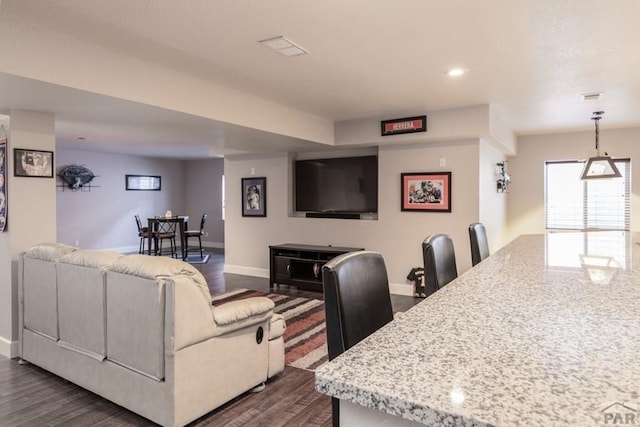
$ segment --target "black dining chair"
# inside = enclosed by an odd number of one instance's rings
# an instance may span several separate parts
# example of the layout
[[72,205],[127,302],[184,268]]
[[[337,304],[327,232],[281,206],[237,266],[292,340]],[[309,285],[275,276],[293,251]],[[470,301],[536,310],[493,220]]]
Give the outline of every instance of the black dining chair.
[[156,255],[163,255],[163,241],[169,241],[169,252],[172,258],[177,258],[176,229],[177,222],[173,221],[156,221],[154,223],[156,228],[152,231],[154,240],[156,243]]
[[198,238],[198,243],[201,260],[203,256],[202,237],[204,236],[204,228],[205,222],[207,218],[207,214],[206,213],[202,215],[200,226],[200,230],[187,230],[184,232],[184,236],[186,248],[185,252],[188,256],[189,248],[189,238]]
[[473,223],[469,225],[469,232],[471,252],[472,261],[472,265],[475,266],[490,255],[489,246],[485,226],[481,223]]
[[136,213],[135,218],[138,231],[138,236],[140,240],[139,245],[139,254],[143,254],[144,252],[144,242],[148,240],[150,236],[149,232],[148,227],[143,227],[142,223],[139,216]]
[[425,296],[427,297],[435,292],[453,280],[457,278],[457,270],[453,240],[449,235],[440,233],[428,236],[422,243],[424,270]]
[[[380,253],[369,251],[356,251],[340,255],[330,260],[322,268],[328,354],[329,361],[333,359],[347,350],[392,320],[394,316],[390,297],[387,272],[384,260]],[[337,426],[339,422],[339,400],[332,397],[332,411],[333,425]]]

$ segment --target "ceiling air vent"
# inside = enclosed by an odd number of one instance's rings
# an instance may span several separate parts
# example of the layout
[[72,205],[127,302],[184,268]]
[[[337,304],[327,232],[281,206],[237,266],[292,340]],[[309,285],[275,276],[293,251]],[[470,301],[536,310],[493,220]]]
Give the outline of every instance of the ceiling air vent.
[[602,92],[597,92],[593,93],[586,93],[581,95],[582,100],[585,101],[598,100],[602,94]]

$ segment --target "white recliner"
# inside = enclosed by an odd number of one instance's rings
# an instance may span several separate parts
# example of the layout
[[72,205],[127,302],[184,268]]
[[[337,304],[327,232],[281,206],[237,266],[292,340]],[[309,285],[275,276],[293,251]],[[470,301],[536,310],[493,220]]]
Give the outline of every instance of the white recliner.
[[241,394],[262,384],[284,369],[284,318],[273,313],[274,303],[269,298],[257,297],[213,306],[205,279],[193,266],[178,260],[142,255],[124,256],[114,252],[82,250],[61,244],[41,244],[20,255],[20,310],[21,358],[35,364],[162,425],[175,426],[187,424]]

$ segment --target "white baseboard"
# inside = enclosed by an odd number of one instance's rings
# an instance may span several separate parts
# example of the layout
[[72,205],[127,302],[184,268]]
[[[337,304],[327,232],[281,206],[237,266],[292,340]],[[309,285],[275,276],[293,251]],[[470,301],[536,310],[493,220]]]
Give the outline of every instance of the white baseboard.
[[414,292],[413,285],[394,283],[389,283],[389,287],[390,291],[391,294],[407,296],[414,296]]
[[[121,246],[123,247],[108,248],[105,250],[110,250],[116,252],[124,254],[134,254],[138,252],[140,246]],[[224,249],[224,242],[206,242],[202,241],[203,248],[211,248]],[[178,247],[181,247],[180,243],[178,241]],[[146,249],[146,243],[145,245],[145,251]]]
[[10,341],[5,338],[0,336],[0,355],[5,356],[9,358],[13,358],[18,357],[18,341]]
[[224,242],[207,242],[203,241],[202,243],[203,247],[213,248],[224,249]]
[[238,274],[243,275],[251,276],[255,277],[268,278],[270,277],[269,271],[268,269],[251,267],[233,265],[225,264],[224,273]]

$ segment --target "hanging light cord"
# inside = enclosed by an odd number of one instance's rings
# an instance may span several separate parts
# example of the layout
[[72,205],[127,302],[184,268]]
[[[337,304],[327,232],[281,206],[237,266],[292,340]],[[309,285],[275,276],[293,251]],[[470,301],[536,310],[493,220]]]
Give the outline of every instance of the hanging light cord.
[[605,113],[602,111],[598,111],[593,113],[594,115],[591,119],[595,121],[595,145],[597,153],[597,156],[600,157],[599,144],[599,120],[601,120],[602,116]]

